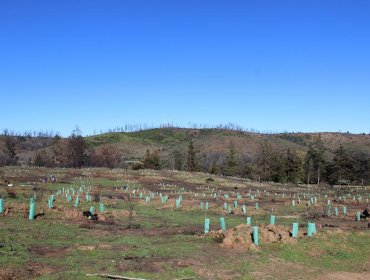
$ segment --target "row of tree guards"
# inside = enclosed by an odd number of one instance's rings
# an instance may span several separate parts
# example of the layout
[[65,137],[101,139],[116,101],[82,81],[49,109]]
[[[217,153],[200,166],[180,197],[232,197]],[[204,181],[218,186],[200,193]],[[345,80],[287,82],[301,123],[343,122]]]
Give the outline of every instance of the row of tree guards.
[[[30,199],[30,220],[34,220],[33,219],[35,208],[35,196]],[[53,209],[54,205],[54,195],[50,195],[48,201],[48,207]],[[0,197],[0,213],[4,213],[4,199]],[[176,208],[179,208],[182,201],[182,194],[176,200]],[[78,194],[75,199],[74,206],[76,209],[79,205],[80,199]],[[167,195],[163,196],[162,194],[159,194],[161,198],[162,203],[166,203],[168,199]],[[104,204],[100,201],[99,208],[99,212],[104,212],[105,208]],[[228,210],[229,213],[231,213],[231,206],[224,202],[224,208]],[[275,224],[275,216],[271,214],[270,219],[270,224]],[[343,205],[342,209],[342,213],[347,216],[347,207]],[[86,194],[86,202],[92,201],[91,196],[92,195]],[[145,197],[146,203],[150,203],[150,200],[153,194]],[[360,222],[360,216],[361,216],[360,212],[356,212],[356,220]],[[71,202],[72,198],[71,195],[67,194],[66,195],[67,202]],[[90,211],[93,215],[95,212],[94,206],[90,206]],[[335,215],[337,216],[339,215],[339,211],[338,207],[335,207]],[[242,205],[242,212],[245,213],[247,212],[245,205]],[[207,201],[205,204],[205,209],[208,210],[209,208],[209,204]],[[200,204],[200,209],[204,209],[204,204],[202,201]],[[255,205],[255,209],[259,210],[259,206],[257,202]],[[234,208],[238,207],[237,200],[234,203]],[[139,196],[142,197],[142,192]],[[60,194],[58,190],[57,195]],[[247,222],[249,218],[251,217],[247,217]],[[329,201],[327,205],[330,205]]]
[[[259,203],[254,201],[264,196],[269,197],[271,196],[285,198],[291,197],[291,207],[295,207],[304,200],[308,206],[318,203],[319,200],[331,210],[332,202],[327,194],[315,193],[315,194],[300,192],[291,194],[272,192],[265,190],[261,191],[257,189],[255,193],[250,189],[248,194],[244,195],[245,201],[241,208],[243,213],[247,215],[247,207],[246,205],[247,199],[254,203],[254,209],[259,210]],[[221,190],[216,191],[214,188],[208,188],[209,194],[191,191],[187,192],[182,188],[178,191],[171,191],[171,194],[178,195],[175,202],[175,207],[180,209],[183,199],[183,194],[194,194],[194,197],[208,198],[208,196],[212,199],[222,196],[227,200],[235,197],[233,203],[224,202],[223,207],[229,214],[233,211],[232,207],[236,208],[240,207],[238,202],[244,197],[239,193],[232,192],[225,193]],[[59,189],[56,193],[57,198],[64,194],[68,203],[72,202],[74,196],[74,207],[78,208],[82,196],[86,202],[92,202],[92,198],[89,192],[91,191],[92,185],[85,186],[83,183],[77,189],[73,188],[65,188]],[[169,196],[158,192],[146,192],[143,188],[140,192],[140,186],[135,186],[131,188],[130,197],[144,199],[147,204],[151,203],[151,198],[159,197],[162,204],[167,204]],[[365,198],[359,194],[355,195],[346,194],[339,196],[334,196],[334,199],[342,203],[346,201],[352,200],[359,203],[365,199],[367,204],[369,199],[369,194]],[[30,220],[34,219],[36,203],[36,194],[30,201],[29,216]],[[48,199],[48,208],[54,208],[55,195],[50,195]],[[201,201],[199,205],[200,209],[208,210],[210,206],[208,201],[205,202]],[[4,213],[4,199],[0,197],[0,213]],[[99,211],[105,212],[105,207],[100,198]],[[120,187],[121,191],[130,192],[130,186]],[[275,224],[275,215],[270,216],[270,224]],[[331,214],[339,215],[339,208],[335,206],[334,213],[328,213]],[[347,207],[343,206],[341,210],[344,215],[347,215]],[[361,214],[357,211],[355,220],[360,221]],[[95,207],[91,205],[90,211],[93,215],[95,212]],[[250,224],[250,217],[247,217],[247,224]],[[117,186],[115,189],[118,190]]]
[[[317,233],[316,224],[314,223],[308,222],[307,227],[308,227],[307,232],[307,236],[310,237]],[[253,226],[253,243],[257,246],[259,246],[259,240],[258,233],[259,235],[258,227],[259,226]],[[293,239],[298,237],[299,228],[299,224],[297,223],[293,223],[292,226],[292,235]],[[209,218],[205,218],[204,225],[204,234],[208,234],[210,230],[210,220]],[[226,226],[225,219],[224,217],[220,217],[219,221],[220,223],[220,227],[222,231],[226,231]],[[275,225],[275,221],[276,217],[275,215],[271,215],[270,218],[270,225]],[[251,217],[247,217],[246,220],[246,224],[250,226],[251,226]]]

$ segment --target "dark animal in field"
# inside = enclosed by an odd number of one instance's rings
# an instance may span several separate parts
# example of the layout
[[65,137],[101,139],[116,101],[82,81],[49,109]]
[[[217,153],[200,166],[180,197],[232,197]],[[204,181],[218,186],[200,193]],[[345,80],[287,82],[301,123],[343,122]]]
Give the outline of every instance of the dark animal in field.
[[91,220],[96,221],[98,220],[98,216],[99,215],[95,214],[91,216]]
[[83,211],[83,216],[88,218],[89,219],[94,220],[92,221],[97,221],[98,219],[98,218],[97,214],[94,214],[94,215],[89,211]]
[[322,227],[327,228],[334,228],[335,226],[331,224],[326,224]]
[[83,211],[83,216],[86,217],[91,217],[92,215],[93,214],[89,211]]
[[368,209],[365,209],[361,215],[360,214],[360,219],[364,219],[365,221],[369,216],[370,218],[370,214],[368,210]]

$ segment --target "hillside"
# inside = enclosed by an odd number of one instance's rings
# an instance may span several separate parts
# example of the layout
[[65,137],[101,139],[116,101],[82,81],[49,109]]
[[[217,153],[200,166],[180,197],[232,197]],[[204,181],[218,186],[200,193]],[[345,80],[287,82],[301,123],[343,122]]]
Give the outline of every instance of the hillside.
[[[104,144],[112,144],[116,146],[122,154],[124,159],[139,159],[144,157],[146,150],[158,151],[161,159],[166,160],[170,159],[175,150],[185,155],[190,135],[194,136],[194,145],[199,155],[205,157],[209,155],[225,156],[232,142],[238,154],[251,159],[255,158],[261,143],[265,142],[270,144],[275,151],[290,149],[302,154],[306,152],[310,144],[316,141],[320,136],[327,151],[327,157],[331,157],[333,151],[337,149],[341,143],[349,152],[356,152],[361,151],[370,154],[370,135],[360,134],[336,133],[325,132],[321,133],[294,133],[262,134],[229,130],[211,129],[162,128],[158,128],[133,132],[123,132],[107,133],[85,137],[89,149],[94,149],[99,147]],[[49,150],[53,147],[54,143],[53,138],[23,137],[14,136],[16,144],[17,155],[20,161],[25,161],[35,156],[36,152],[42,149]],[[5,145],[3,136],[0,136],[0,151],[2,152]]]
[[160,128],[128,133],[109,133],[88,137],[86,139],[91,147],[96,147],[103,144],[115,144],[129,157],[142,157],[145,153],[146,149],[154,150],[155,149],[159,150],[162,156],[166,156],[175,150],[186,151],[190,134],[194,134],[194,143],[197,149],[201,153],[215,153],[226,154],[232,142],[239,154],[254,158],[262,142],[267,142],[271,144],[273,149],[280,150],[290,149],[302,153],[306,152],[309,144],[315,142],[320,136],[329,154],[338,148],[341,144],[349,151],[362,151],[366,153],[370,153],[370,135],[358,134],[336,133],[295,133],[263,134],[213,129],[196,129],[170,128]]

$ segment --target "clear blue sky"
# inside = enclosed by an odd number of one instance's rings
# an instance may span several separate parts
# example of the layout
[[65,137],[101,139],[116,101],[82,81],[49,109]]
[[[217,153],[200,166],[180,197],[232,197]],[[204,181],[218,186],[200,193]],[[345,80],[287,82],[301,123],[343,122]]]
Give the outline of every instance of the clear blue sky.
[[85,134],[130,123],[160,124],[168,121],[185,126],[191,123],[215,124],[233,122],[248,128],[253,128],[263,131],[333,131],[370,132],[370,0],[266,1],[226,1],[176,0],[164,1],[58,0],[34,1],[1,0],[0,5],[0,128],[9,128],[18,131],[40,129],[58,131],[67,136],[77,124]]

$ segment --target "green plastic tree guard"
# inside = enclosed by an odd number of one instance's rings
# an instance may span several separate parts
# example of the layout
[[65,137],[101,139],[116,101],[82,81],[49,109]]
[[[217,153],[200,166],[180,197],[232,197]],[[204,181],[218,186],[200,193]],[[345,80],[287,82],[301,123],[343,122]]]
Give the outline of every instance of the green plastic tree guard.
[[346,215],[347,215],[347,207],[345,206],[343,206],[343,214]]
[[210,219],[206,218],[205,220],[204,229],[205,234],[208,234],[210,229]]
[[242,209],[243,213],[246,213],[246,206],[244,205],[243,204]]
[[246,219],[246,223],[247,225],[251,225],[251,217],[247,217]]
[[35,212],[35,202],[31,202],[30,205],[29,216],[29,220],[34,220]]
[[275,217],[276,219],[275,215],[271,215],[270,218],[270,225],[275,225]]
[[74,207],[77,208],[79,204],[79,196],[77,196],[75,200]]
[[258,210],[259,208],[259,206],[258,201],[255,205],[255,209]]
[[54,207],[53,204],[53,199],[51,195],[48,200],[48,206],[50,209]]
[[105,208],[104,203],[100,202],[99,206],[99,210],[101,213],[105,211]]
[[2,198],[0,198],[0,213],[3,213],[4,211],[4,199]]
[[298,236],[298,223],[293,223],[292,232],[292,236],[293,238],[297,238]]
[[90,209],[91,214],[94,215],[95,211],[95,207],[93,206],[91,206]]
[[314,236],[312,235],[316,233],[316,228],[314,223],[310,223],[309,221],[308,226],[308,230],[307,235],[310,237]]
[[223,231],[225,231],[226,230],[226,226],[224,217],[220,217],[220,226]]
[[361,218],[359,217],[361,217],[360,212],[357,212],[356,215],[356,221],[360,221]]
[[257,226],[253,226],[253,243],[257,246],[259,246],[259,239],[258,232],[258,228]]

